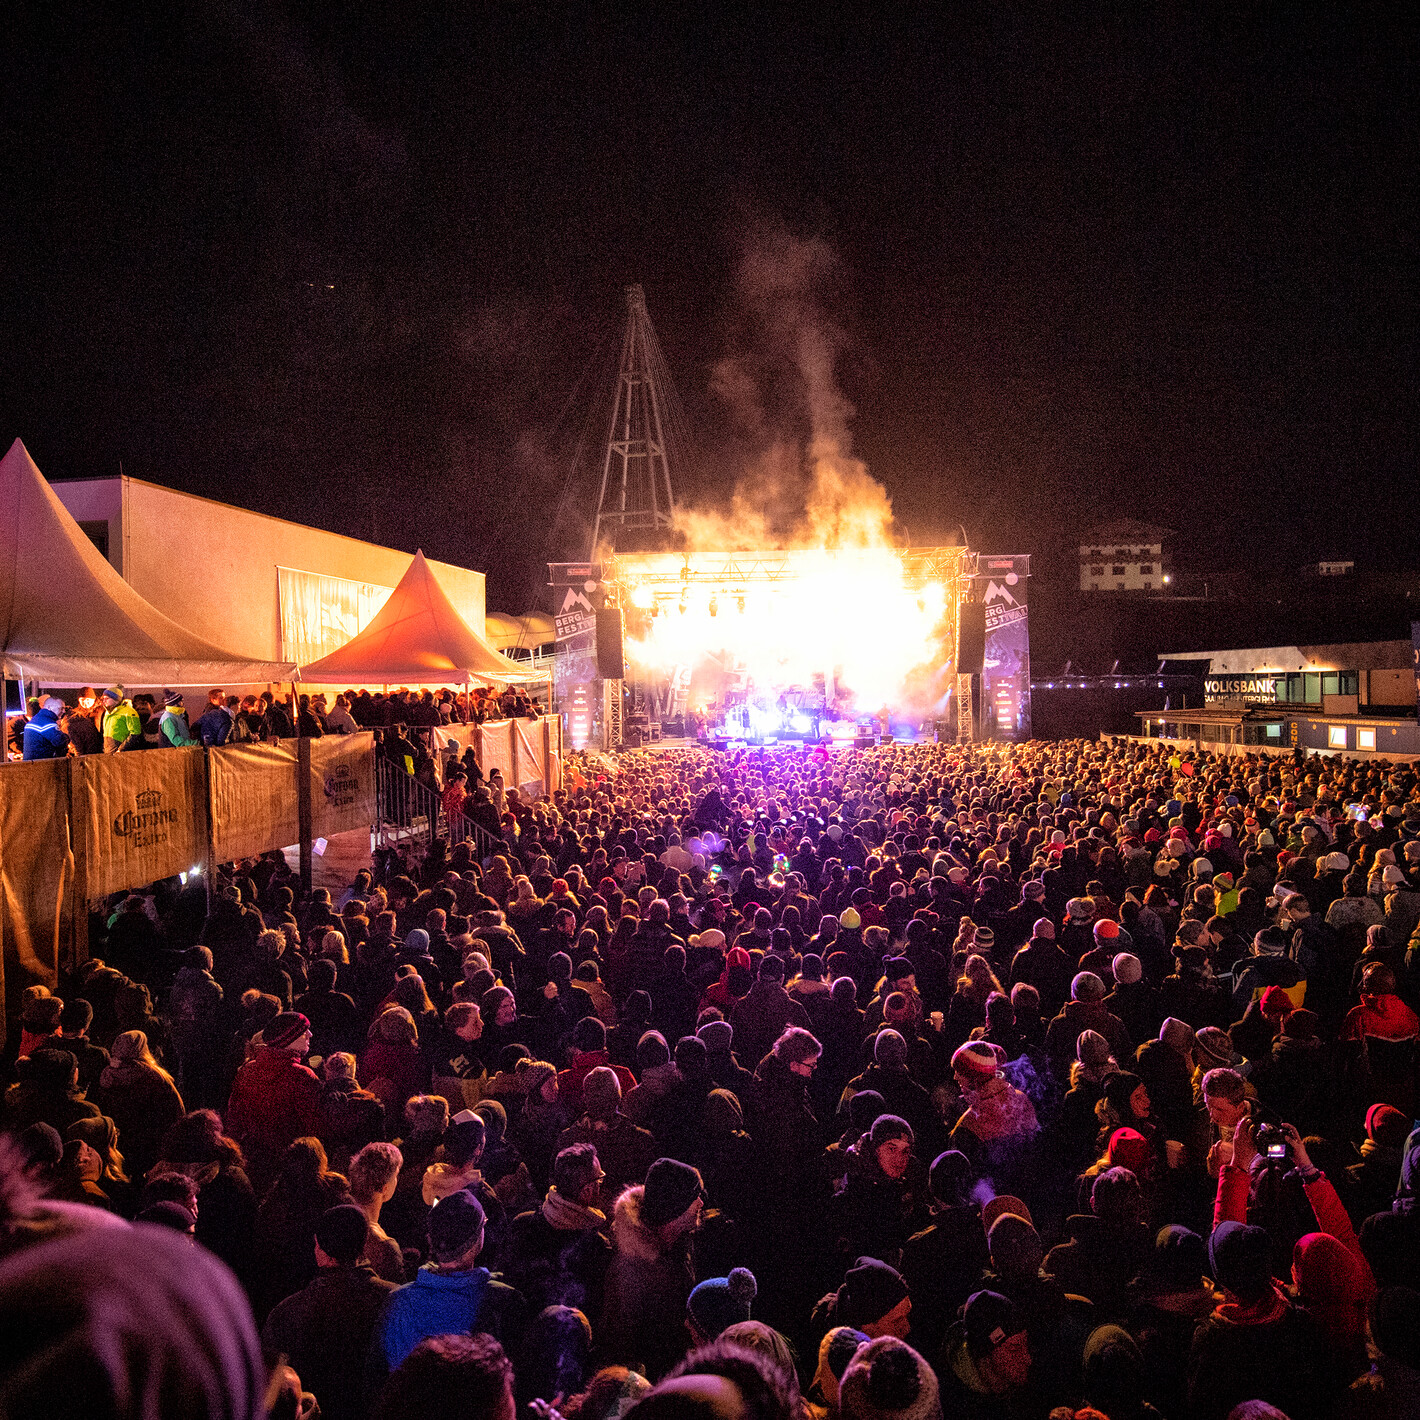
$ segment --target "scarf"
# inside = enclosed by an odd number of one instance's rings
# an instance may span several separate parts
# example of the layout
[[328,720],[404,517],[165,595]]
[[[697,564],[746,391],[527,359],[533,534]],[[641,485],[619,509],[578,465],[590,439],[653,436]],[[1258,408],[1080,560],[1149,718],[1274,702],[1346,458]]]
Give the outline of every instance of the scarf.
[[586,1231],[603,1228],[608,1220],[601,1210],[584,1206],[564,1196],[554,1186],[549,1189],[542,1205],[542,1213],[547,1222],[556,1229],[566,1231]]

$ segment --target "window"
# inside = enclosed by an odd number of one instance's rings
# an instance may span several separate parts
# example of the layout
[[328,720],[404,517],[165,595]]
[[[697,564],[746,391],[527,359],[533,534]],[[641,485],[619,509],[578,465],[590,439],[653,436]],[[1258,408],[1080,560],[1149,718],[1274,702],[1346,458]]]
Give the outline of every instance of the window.
[[1143,584],[1144,589],[1148,590],[1152,590],[1152,584],[1149,580],[1145,580]]
[[1340,675],[1340,695],[1359,695],[1359,671],[1342,671]]
[[1117,577],[1125,574],[1125,567],[1122,565],[1112,565],[1112,574]]
[[1357,728],[1357,749],[1368,750],[1374,751],[1376,747],[1376,730],[1372,728]]
[[1305,703],[1316,705],[1321,702],[1321,675],[1317,673],[1304,673],[1303,678],[1303,699]]
[[1122,591],[1126,589],[1124,581],[1121,581],[1117,583],[1116,589]]
[[1099,590],[1099,586],[1098,582],[1092,582],[1089,589],[1092,591]]
[[1100,576],[1104,575],[1104,567],[1100,565],[1098,566],[1092,566],[1090,570],[1092,576]]
[[1152,563],[1141,563],[1139,569],[1140,575],[1152,575],[1153,569]]
[[1328,747],[1334,749],[1347,749],[1347,727],[1343,725],[1332,725],[1327,727],[1328,739]]
[[1281,740],[1282,736],[1282,725],[1279,723],[1270,723],[1265,726],[1266,736],[1269,739]]
[[1339,675],[1334,672],[1322,674],[1322,696],[1334,696],[1339,694]]

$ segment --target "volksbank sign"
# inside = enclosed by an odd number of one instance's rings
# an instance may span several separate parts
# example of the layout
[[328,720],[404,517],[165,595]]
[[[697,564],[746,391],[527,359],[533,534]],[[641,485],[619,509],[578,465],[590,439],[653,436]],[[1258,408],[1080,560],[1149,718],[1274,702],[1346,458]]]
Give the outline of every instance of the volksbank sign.
[[1204,680],[1205,702],[1243,701],[1253,703],[1275,703],[1275,677],[1271,675],[1240,674],[1211,675]]

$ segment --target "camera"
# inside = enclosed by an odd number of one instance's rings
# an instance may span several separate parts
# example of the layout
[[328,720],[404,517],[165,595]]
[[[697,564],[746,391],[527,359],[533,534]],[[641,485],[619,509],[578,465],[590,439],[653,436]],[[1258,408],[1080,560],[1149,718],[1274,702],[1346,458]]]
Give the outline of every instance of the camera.
[[1256,1131],[1255,1140],[1259,1153],[1269,1161],[1284,1161],[1289,1155],[1289,1144],[1282,1130],[1274,1124],[1260,1124]]

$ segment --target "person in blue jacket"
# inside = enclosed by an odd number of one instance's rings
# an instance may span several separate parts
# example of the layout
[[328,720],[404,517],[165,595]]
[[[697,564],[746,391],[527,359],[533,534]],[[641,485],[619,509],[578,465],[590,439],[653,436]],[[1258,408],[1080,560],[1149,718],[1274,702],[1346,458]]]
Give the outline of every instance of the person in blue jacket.
[[64,703],[58,697],[50,696],[43,699],[39,710],[25,725],[23,733],[23,747],[22,754],[25,761],[59,758],[66,756],[71,740],[59,725],[59,718],[65,711]]

